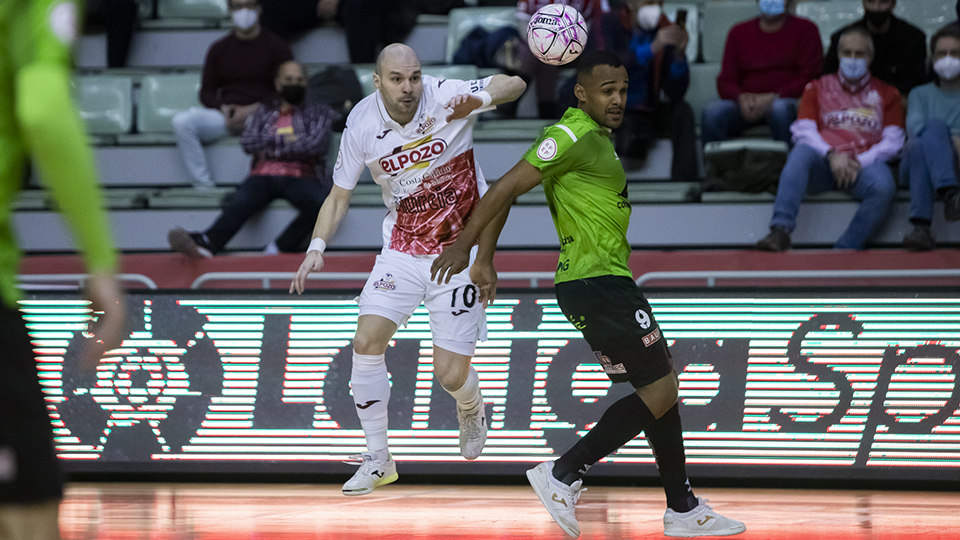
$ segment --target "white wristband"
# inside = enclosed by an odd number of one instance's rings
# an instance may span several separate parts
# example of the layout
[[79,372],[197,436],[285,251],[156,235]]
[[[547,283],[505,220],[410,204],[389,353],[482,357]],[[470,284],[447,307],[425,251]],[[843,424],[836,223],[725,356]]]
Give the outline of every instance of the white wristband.
[[320,238],[313,238],[310,243],[307,252],[314,251],[318,251],[322,255],[326,248],[326,244],[324,240]]
[[481,99],[482,103],[481,108],[489,107],[492,102],[492,98],[490,94],[485,90],[481,90],[473,94],[475,96]]

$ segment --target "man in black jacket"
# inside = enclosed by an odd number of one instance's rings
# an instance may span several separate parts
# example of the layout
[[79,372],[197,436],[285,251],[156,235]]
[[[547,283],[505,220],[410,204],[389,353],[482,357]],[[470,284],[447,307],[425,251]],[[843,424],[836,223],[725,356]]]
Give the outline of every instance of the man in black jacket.
[[841,34],[851,26],[863,26],[871,33],[875,50],[875,57],[870,69],[872,75],[895,87],[905,100],[911,89],[927,82],[926,63],[926,38],[923,31],[907,22],[892,15],[898,0],[862,0],[865,13],[864,18],[840,29],[831,36],[831,46],[824,59],[824,75],[838,72],[838,43]]
[[248,219],[278,198],[285,199],[299,210],[299,214],[279,237],[266,248],[265,253],[301,251],[301,244],[311,233],[316,217],[332,185],[326,164],[333,123],[338,115],[325,104],[305,104],[306,80],[305,70],[294,60],[280,65],[274,86],[283,98],[274,103],[262,105],[247,121],[241,138],[241,147],[254,158],[250,174],[210,228],[202,232],[190,232],[178,227],[167,234],[171,248],[192,257],[209,257],[220,251]]

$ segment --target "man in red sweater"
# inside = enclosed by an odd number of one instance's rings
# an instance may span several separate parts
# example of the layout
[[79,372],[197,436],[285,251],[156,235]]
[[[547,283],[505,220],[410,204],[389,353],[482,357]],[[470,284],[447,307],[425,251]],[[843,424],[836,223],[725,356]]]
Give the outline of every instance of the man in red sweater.
[[755,246],[763,251],[783,251],[791,246],[790,234],[795,227],[798,210],[805,194],[837,189],[845,191],[862,203],[846,230],[833,246],[838,249],[862,249],[886,218],[896,193],[896,187],[888,161],[898,156],[903,145],[905,116],[900,95],[896,88],[872,77],[868,69],[875,55],[871,37],[865,27],[853,26],[842,33],[839,42],[839,73],[824,76],[808,84],[804,91],[798,116],[791,129],[796,144],[781,174],[770,226],[771,232]]
[[293,59],[292,50],[286,42],[261,26],[259,21],[260,7],[259,0],[229,0],[231,15],[235,28],[230,34],[212,44],[205,59],[199,98],[203,107],[193,107],[174,116],[172,122],[178,148],[193,185],[198,188],[209,188],[214,186],[202,145],[216,141],[230,133],[238,135],[243,131],[245,120],[260,107],[260,102],[274,94],[274,76],[282,63]]
[[797,101],[807,83],[820,75],[823,50],[819,31],[813,22],[788,14],[795,0],[758,0],[761,16],[736,25],[729,32],[725,47],[721,73],[716,82],[721,100],[707,107],[702,114],[702,140],[704,144],[740,135],[746,128],[762,124],[769,124],[774,139],[790,143],[790,126],[797,114]]

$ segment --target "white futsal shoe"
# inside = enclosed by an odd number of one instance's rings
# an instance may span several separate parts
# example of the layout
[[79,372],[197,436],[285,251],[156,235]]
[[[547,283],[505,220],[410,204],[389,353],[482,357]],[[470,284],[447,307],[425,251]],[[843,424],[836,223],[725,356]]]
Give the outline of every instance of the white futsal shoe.
[[487,422],[485,410],[482,402],[477,410],[472,412],[461,410],[458,403],[457,408],[457,414],[460,432],[459,435],[459,444],[461,455],[468,460],[473,460],[480,456],[484,447],[487,435]]
[[377,487],[395,482],[398,478],[395,462],[389,454],[386,461],[377,461],[373,453],[365,452],[361,454],[350,456],[351,461],[345,461],[346,464],[359,465],[359,470],[343,486],[342,491],[344,495],[355,496],[369,494]]
[[553,461],[547,461],[526,472],[528,480],[544,506],[558,525],[569,535],[575,538],[580,535],[580,529],[575,514],[575,505],[579,498],[582,484],[582,480],[578,480],[569,486],[555,479],[552,474],[554,466]]
[[715,512],[706,499],[698,497],[699,506],[685,513],[679,513],[667,508],[663,519],[664,523],[664,535],[672,537],[727,536],[734,535],[745,532],[746,526],[742,522],[727,518]]

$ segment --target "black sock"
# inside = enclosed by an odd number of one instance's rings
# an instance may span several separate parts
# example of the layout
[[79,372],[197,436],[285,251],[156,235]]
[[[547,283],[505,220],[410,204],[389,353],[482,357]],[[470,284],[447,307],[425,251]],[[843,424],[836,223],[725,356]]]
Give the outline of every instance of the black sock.
[[685,469],[685,456],[681,420],[679,413],[679,403],[675,405],[645,430],[646,437],[654,452],[661,480],[665,490],[667,501],[667,506],[676,512],[687,512],[697,507],[699,502],[693,493]]
[[606,410],[599,421],[581,440],[554,462],[553,478],[569,485],[582,477],[590,466],[630,441],[655,421],[654,416],[636,393],[631,394],[617,401]]
[[949,187],[938,188],[937,193],[945,200],[950,198],[954,196],[958,193],[958,186],[947,186]]
[[910,218],[909,220],[912,224],[917,225],[929,227],[931,226],[932,222],[930,219],[922,218]]

